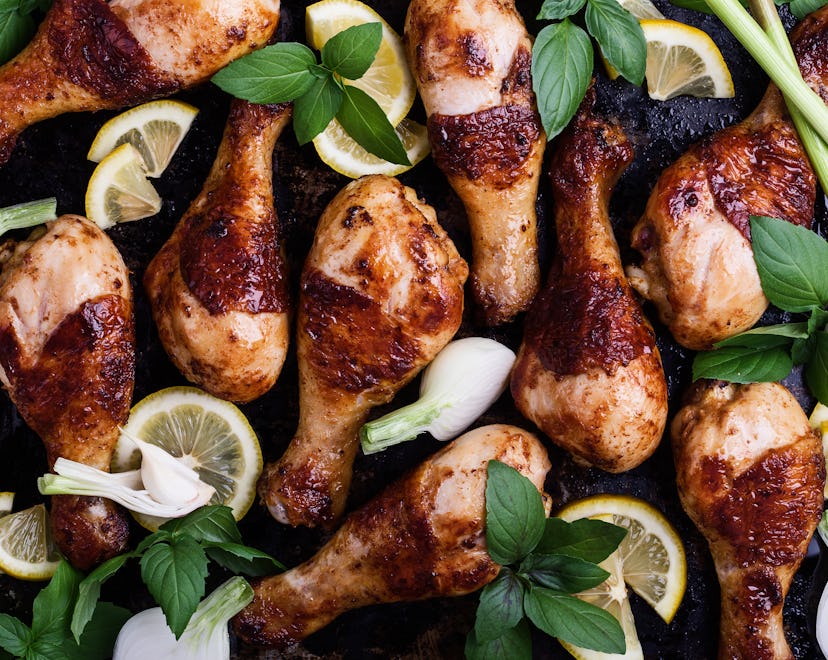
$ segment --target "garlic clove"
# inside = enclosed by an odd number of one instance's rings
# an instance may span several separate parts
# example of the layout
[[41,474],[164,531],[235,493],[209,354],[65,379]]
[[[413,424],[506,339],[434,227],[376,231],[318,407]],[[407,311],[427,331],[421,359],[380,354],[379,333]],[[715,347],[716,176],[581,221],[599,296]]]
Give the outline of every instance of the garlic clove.
[[162,504],[181,506],[193,504],[201,505],[207,504],[215,492],[214,488],[200,479],[196,471],[184,464],[182,460],[173,456],[159,447],[136,438],[131,438],[142,453],[141,476],[144,487],[152,499]]

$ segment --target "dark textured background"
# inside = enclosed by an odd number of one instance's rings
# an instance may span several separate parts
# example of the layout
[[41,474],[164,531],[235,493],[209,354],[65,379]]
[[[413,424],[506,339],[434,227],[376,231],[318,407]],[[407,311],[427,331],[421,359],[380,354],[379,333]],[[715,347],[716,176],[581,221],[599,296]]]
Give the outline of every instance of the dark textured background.
[[[599,73],[599,109],[623,122],[636,150],[636,159],[618,184],[612,203],[612,218],[626,261],[630,258],[627,237],[659,172],[692,142],[745,116],[756,105],[766,86],[766,78],[716,19],[655,2],[667,16],[708,30],[722,50],[733,75],[737,94],[736,99],[712,100],[682,98],[664,102],[650,101],[645,91],[622,81],[610,82]],[[596,492],[630,493],[650,501],[673,522],[685,543],[689,568],[687,594],[674,620],[669,626],[633,594],[631,598],[645,655],[649,658],[715,658],[719,590],[706,544],[679,506],[669,442],[665,441],[652,458],[626,474],[612,475],[576,466],[565,454],[549,443],[553,467],[545,486],[557,505]],[[159,216],[109,230],[134,276],[138,346],[136,400],[162,387],[184,383],[159,346],[140,281],[145,267],[197,193],[215,155],[229,100],[211,85],[180,96],[202,110],[167,172],[155,183],[165,203]],[[384,658],[388,657],[459,658],[474,615],[476,596],[370,607],[345,615],[307,641],[294,657]],[[11,161],[0,170],[0,206],[47,196],[57,196],[59,212],[83,213],[84,191],[94,165],[85,160],[86,151],[100,125],[114,113],[67,115],[31,128],[22,137]],[[311,146],[299,148],[291,131],[286,131],[277,149],[274,167],[276,198],[288,252],[294,288],[321,209],[348,180],[322,165]],[[17,491],[16,510],[40,501],[34,479],[46,469],[45,455],[38,439],[25,426],[4,393],[0,397],[0,490]],[[295,354],[291,352],[276,388],[259,400],[243,407],[260,438],[266,461],[277,458],[291,439],[297,420],[297,378]],[[349,509],[365,501],[395,477],[434,451],[440,443],[425,437],[371,457],[358,456]],[[320,532],[287,529],[275,523],[256,505],[240,525],[246,542],[270,552],[290,567],[309,557],[326,539]],[[817,570],[817,557],[804,561],[788,599],[785,615],[788,638],[798,659],[820,657],[809,631],[826,570]],[[429,159],[400,177],[437,209],[438,217],[465,256],[469,255],[469,238],[461,204]],[[656,325],[669,382],[671,412],[675,411],[690,380],[690,355]],[[152,604],[133,566],[105,586],[103,596],[136,610]],[[0,610],[30,620],[31,600],[39,587],[0,575]],[[472,310],[468,310],[460,335],[484,334],[517,348],[521,334],[520,322],[493,332],[476,325]],[[304,41],[304,3],[285,5],[279,35],[282,39]],[[547,226],[549,192],[544,179],[539,200],[543,270],[554,248],[554,227]],[[506,393],[478,424],[509,421],[529,428]],[[402,0],[368,1],[400,32],[407,4]],[[569,658],[556,641],[537,635],[534,647],[537,658]],[[541,27],[533,18],[541,2],[518,2],[534,35]],[[416,398],[415,381],[377,415]],[[797,373],[788,382],[808,411],[813,403],[804,391]],[[271,657],[266,653],[242,647],[234,652],[240,658]],[[826,228],[826,212],[820,195],[818,229]],[[227,575],[211,574],[211,584],[218,584]],[[418,102],[412,113],[422,121],[422,109]],[[814,589],[814,571],[823,575]],[[135,527],[135,539],[144,532]]]

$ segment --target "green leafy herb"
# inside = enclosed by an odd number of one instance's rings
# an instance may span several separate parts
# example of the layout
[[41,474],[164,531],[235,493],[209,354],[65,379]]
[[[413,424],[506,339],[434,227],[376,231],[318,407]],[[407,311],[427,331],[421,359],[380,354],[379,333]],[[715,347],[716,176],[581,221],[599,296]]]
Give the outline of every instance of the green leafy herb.
[[596,564],[610,555],[627,534],[625,529],[600,521],[584,520],[568,523],[560,519],[545,517],[541,496],[531,481],[509,466],[497,461],[489,461],[486,491],[486,530],[488,551],[494,560],[503,565],[496,579],[481,590],[475,625],[467,639],[465,652],[468,659],[499,658],[532,658],[531,636],[527,619],[544,632],[579,646],[609,653],[624,653],[626,640],[618,622],[610,613],[570,595],[601,584],[610,575]]
[[13,57],[30,41],[36,30],[37,22],[51,5],[51,0],[0,0],[0,65]]
[[369,152],[391,163],[411,165],[400,137],[376,101],[360,89],[346,84],[343,80],[358,80],[364,75],[374,61],[382,39],[382,27],[379,21],[350,27],[328,39],[321,52],[321,64],[307,46],[296,43],[283,43],[272,45],[239,58],[214,75],[212,81],[228,94],[256,103],[273,104],[294,101],[293,125],[298,142],[305,145],[324,130],[335,117],[348,134]]

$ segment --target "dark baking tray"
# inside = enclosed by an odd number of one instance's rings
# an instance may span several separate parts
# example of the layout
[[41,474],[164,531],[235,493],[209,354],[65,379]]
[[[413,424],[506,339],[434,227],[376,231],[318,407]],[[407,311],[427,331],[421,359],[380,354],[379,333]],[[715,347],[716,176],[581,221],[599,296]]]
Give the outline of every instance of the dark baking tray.
[[[636,159],[616,187],[610,211],[626,262],[635,257],[628,249],[628,236],[660,171],[697,139],[744,117],[757,103],[767,84],[765,76],[715,18],[655,2],[667,16],[705,29],[719,45],[732,72],[737,94],[736,99],[712,100],[681,98],[665,102],[650,101],[645,91],[622,81],[610,82],[598,71],[598,110],[621,121],[635,147]],[[630,493],[651,502],[668,516],[684,540],[688,561],[687,594],[674,620],[669,626],[633,594],[632,604],[646,657],[699,659],[716,657],[719,591],[707,546],[678,503],[670,445],[666,438],[654,456],[635,470],[616,476],[578,466],[563,452],[547,442],[553,465],[545,486],[557,505],[595,492]],[[199,190],[215,154],[230,99],[209,85],[179,96],[201,109],[190,133],[157,187],[164,201],[162,211],[153,218],[114,228],[109,233],[121,250],[132,273],[136,299],[137,351],[136,400],[165,386],[185,383],[159,345],[141,283],[144,269]],[[345,615],[309,639],[290,657],[371,658],[461,658],[465,635],[473,624],[476,596],[469,597],[368,607]],[[55,195],[60,213],[82,213],[84,190],[94,165],[85,160],[86,151],[99,126],[114,113],[72,114],[36,125],[23,134],[10,162],[0,170],[0,206]],[[286,131],[277,147],[274,165],[276,200],[290,264],[294,295],[301,265],[312,240],[316,220],[328,201],[348,180],[322,165],[311,146],[299,148],[291,131]],[[0,397],[0,489],[17,491],[16,510],[40,501],[34,481],[46,468],[45,454],[38,438],[26,427],[4,393]],[[297,371],[293,351],[274,390],[243,408],[260,437],[266,460],[277,459],[290,440],[297,421]],[[816,605],[827,571],[818,565],[817,542],[797,575],[785,608],[787,636],[797,658],[820,658],[812,633]],[[377,455],[357,458],[349,508],[354,508],[437,448],[440,443],[425,437]],[[240,525],[246,542],[269,552],[290,567],[309,557],[326,541],[322,532],[288,529],[276,523],[256,505]],[[466,257],[471,248],[462,206],[430,158],[400,178],[436,208],[440,220]],[[690,353],[674,343],[666,331],[655,323],[669,383],[671,413],[675,411],[690,380]],[[20,582],[0,574],[0,610],[30,620],[31,602],[41,585]],[[152,604],[134,568],[106,584],[103,597],[137,610]],[[517,348],[521,337],[521,321],[493,331],[480,326],[469,308],[459,335],[483,334]],[[539,198],[542,267],[545,272],[554,248],[554,227],[549,227],[549,193],[544,176]],[[279,38],[304,42],[304,2],[284,4]],[[531,429],[505,394],[478,423],[511,422]],[[400,32],[407,4],[401,0],[368,1]],[[570,656],[553,640],[537,634],[534,646],[537,658],[565,658]],[[541,2],[518,2],[533,34],[541,27],[534,19]],[[786,381],[808,411],[813,403],[803,388],[799,372]],[[416,398],[416,381],[376,415]],[[238,658],[276,657],[258,649],[234,648]],[[827,225],[825,207],[820,194],[816,227],[824,233]],[[210,579],[214,585],[226,577],[217,571]],[[780,321],[780,315],[769,312],[765,321]],[[413,113],[422,120],[422,107],[416,104]],[[134,539],[143,534],[136,526]]]

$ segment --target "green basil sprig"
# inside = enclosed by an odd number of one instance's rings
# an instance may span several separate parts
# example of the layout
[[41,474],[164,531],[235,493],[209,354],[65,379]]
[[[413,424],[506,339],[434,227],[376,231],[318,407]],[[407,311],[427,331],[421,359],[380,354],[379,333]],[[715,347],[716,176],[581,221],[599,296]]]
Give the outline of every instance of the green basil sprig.
[[488,479],[486,489],[486,538],[489,555],[503,567],[497,577],[481,591],[474,628],[467,638],[465,653],[469,660],[500,658],[519,659],[532,657],[531,633],[527,620],[548,634],[581,647],[609,653],[622,653],[626,650],[624,634],[617,620],[606,611],[570,595],[601,584],[610,574],[595,564],[609,557],[626,535],[626,529],[601,521],[585,519],[569,523],[557,518],[546,519],[541,496],[531,481],[509,466],[495,460],[488,462]]
[[13,57],[25,46],[35,33],[37,22],[32,14],[45,12],[52,5],[52,0],[0,0],[0,65]]
[[[537,17],[541,20],[561,21],[544,27],[538,34],[533,48],[532,63],[533,88],[536,95],[539,113],[548,139],[552,138],[562,131],[574,115],[584,97],[593,72],[594,55],[590,35],[596,40],[604,57],[624,78],[637,85],[642,83],[645,75],[647,46],[643,32],[636,18],[614,0],[545,0]],[[570,18],[585,8],[584,19],[587,31],[576,25]]]
[[828,404],[828,333],[826,329],[828,314],[824,308],[828,303],[828,243],[814,232],[786,221],[762,216],[751,216],[750,221],[754,257],[764,293],[772,304],[784,311],[807,314],[807,320],[756,328],[716,343],[715,350],[698,353],[693,362],[693,380],[704,378],[719,379],[739,383],[778,381],[786,377],[795,365],[804,364],[806,381],[811,391],[821,403]]
[[411,165],[399,136],[376,101],[360,89],[343,81],[360,79],[374,61],[382,39],[382,27],[379,21],[350,27],[333,36],[322,48],[320,64],[311,49],[300,43],[278,43],[253,52],[234,61],[213,76],[212,81],[223,90],[236,97],[256,103],[270,104],[294,101],[293,127],[299,144],[304,145],[322,132],[335,117],[348,134],[369,152],[391,163]]

